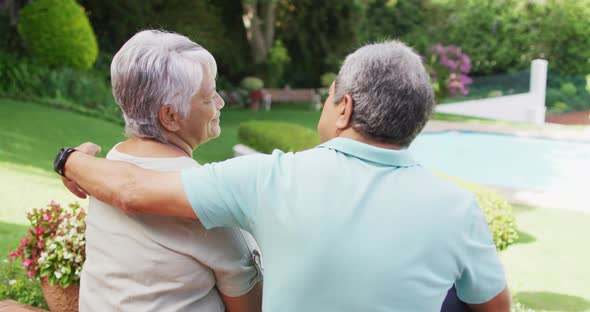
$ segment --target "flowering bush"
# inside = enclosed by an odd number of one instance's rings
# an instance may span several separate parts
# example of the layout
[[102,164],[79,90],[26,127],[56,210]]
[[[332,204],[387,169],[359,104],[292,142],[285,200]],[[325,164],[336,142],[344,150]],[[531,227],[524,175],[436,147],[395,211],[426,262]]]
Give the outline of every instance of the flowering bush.
[[76,203],[64,208],[52,201],[45,209],[35,209],[26,215],[31,225],[26,237],[22,239],[18,249],[10,254],[11,259],[21,258],[23,267],[27,271],[27,275],[31,277],[47,277],[51,285],[58,284],[64,288],[79,283],[81,269],[85,259],[85,211]]
[[9,299],[25,304],[44,309],[48,308],[43,295],[39,282],[32,278],[27,276],[25,272],[21,268],[16,266],[14,262],[11,262],[7,259],[3,259],[0,265],[0,300]]
[[448,96],[467,95],[469,91],[466,87],[474,81],[466,75],[471,71],[471,60],[466,54],[462,52],[461,48],[453,45],[445,46],[436,43],[429,51],[428,55],[424,58],[425,64],[428,70],[436,93],[439,99]]

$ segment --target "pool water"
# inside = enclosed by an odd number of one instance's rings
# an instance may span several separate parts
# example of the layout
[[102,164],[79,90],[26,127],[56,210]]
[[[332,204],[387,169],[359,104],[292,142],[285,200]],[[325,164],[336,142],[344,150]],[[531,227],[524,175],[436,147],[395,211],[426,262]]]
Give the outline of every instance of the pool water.
[[416,160],[428,168],[432,168],[461,179],[488,185],[540,191],[549,191],[557,189],[584,189],[590,182],[590,143],[525,137],[477,132],[453,131],[432,133],[425,133],[418,136],[409,149]]

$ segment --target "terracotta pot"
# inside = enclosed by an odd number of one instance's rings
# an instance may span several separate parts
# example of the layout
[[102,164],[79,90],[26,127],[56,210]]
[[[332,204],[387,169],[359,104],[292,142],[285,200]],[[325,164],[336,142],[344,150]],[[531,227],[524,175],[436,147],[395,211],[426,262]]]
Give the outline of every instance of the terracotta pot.
[[50,311],[55,312],[78,312],[79,286],[71,286],[64,288],[58,285],[50,285],[47,277],[41,277],[41,285],[42,289],[45,299]]

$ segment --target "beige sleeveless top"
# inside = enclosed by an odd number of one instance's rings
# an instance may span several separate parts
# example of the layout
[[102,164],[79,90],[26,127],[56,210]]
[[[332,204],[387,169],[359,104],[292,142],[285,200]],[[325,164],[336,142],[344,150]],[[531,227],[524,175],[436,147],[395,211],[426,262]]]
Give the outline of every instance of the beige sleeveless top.
[[[169,217],[150,215],[132,216],[91,197],[86,222],[86,258],[81,276],[79,311],[225,311],[219,292],[235,298],[246,293],[262,278],[252,258],[258,248],[252,237],[242,230],[231,228],[217,228],[207,231],[199,222],[187,218]],[[150,158],[136,157],[118,152],[115,147],[107,154],[107,159],[129,162],[144,168],[163,171],[177,171],[200,165],[189,157],[169,158]]]

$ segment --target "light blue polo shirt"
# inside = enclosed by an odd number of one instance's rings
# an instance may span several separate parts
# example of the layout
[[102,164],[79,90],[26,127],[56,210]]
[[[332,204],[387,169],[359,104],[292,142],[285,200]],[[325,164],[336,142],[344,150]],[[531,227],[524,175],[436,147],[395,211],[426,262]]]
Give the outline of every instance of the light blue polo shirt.
[[473,195],[452,183],[432,174],[414,161],[407,151],[397,151],[379,148],[349,139],[336,138],[313,149],[293,154],[274,151],[272,155],[251,155],[184,171],[182,175],[185,191],[193,208],[205,227],[234,226],[250,231],[258,241],[264,258],[265,272],[263,303],[263,311],[439,311],[448,289],[455,283],[459,298],[468,303],[481,303],[490,300],[505,288],[505,275],[484,216]]

